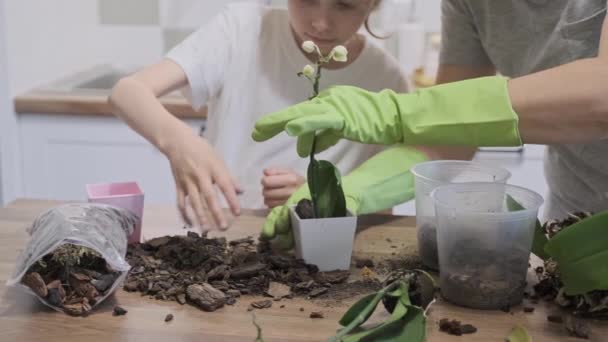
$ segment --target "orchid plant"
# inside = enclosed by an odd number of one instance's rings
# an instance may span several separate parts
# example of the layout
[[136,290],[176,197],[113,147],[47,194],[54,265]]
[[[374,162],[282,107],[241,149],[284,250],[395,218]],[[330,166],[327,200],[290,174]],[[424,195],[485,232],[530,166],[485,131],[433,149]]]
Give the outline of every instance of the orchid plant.
[[[328,161],[322,160],[319,161],[314,158],[316,140],[313,136],[310,157],[310,162],[308,167],[307,176],[308,184],[311,196],[314,218],[343,217],[347,215],[345,198],[341,184],[341,177],[339,171],[333,164]],[[310,101],[319,95],[319,87],[323,66],[331,61],[344,62],[348,60],[348,51],[344,46],[340,45],[334,47],[328,55],[323,55],[318,46],[312,41],[304,41],[302,44],[302,49],[309,54],[316,54],[317,59],[314,65],[306,64],[298,75],[307,79],[312,83],[312,94],[309,98]]]
[[[357,302],[345,313],[339,323],[344,327],[328,341],[335,342],[341,341],[352,342],[379,340],[386,341],[404,341],[421,342],[425,340],[426,328],[426,318],[425,311],[433,300],[427,299],[412,303],[411,298],[421,299],[422,278],[430,279],[430,283],[425,282],[431,290],[431,297],[434,297],[434,280],[427,273],[420,271],[407,271],[401,276],[396,277],[379,292],[368,295]],[[345,198],[342,188],[340,173],[334,165],[325,160],[317,161],[314,157],[316,139],[313,135],[308,172],[308,184],[313,206],[314,218],[339,217],[347,216]],[[312,85],[312,94],[308,100],[312,100],[319,95],[319,83],[321,78],[323,66],[331,61],[344,62],[348,61],[348,52],[346,48],[340,45],[333,48],[327,56],[323,55],[317,45],[311,41],[304,41],[301,47],[304,51],[310,54],[316,54],[317,59],[314,65],[305,65],[298,76],[308,79]],[[362,326],[368,319],[381,301],[385,303],[390,303],[391,316],[383,323],[367,329]]]

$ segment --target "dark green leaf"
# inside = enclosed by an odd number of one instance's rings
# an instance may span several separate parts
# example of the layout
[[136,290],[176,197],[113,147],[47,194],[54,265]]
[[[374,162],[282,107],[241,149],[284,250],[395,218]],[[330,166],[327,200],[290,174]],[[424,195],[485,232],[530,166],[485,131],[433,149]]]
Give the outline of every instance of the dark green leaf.
[[318,161],[314,160],[309,166],[308,171],[309,187],[315,210],[319,218],[342,217],[346,217],[346,203],[341,183],[341,179],[339,171],[332,163],[324,160]]
[[404,305],[401,301],[398,301],[391,315],[391,319],[400,319],[404,317],[408,310],[408,306]]
[[345,336],[365,322],[369,318],[376,308],[378,304],[386,294],[399,287],[401,282],[393,282],[375,294],[369,295],[360,300],[350,308],[340,321],[340,325],[346,326],[328,341],[334,342],[339,341]]
[[411,302],[409,295],[409,283],[403,282],[401,282],[400,285],[401,294],[400,299],[400,303],[407,307],[412,305]]
[[608,210],[580,221],[568,227],[549,240],[545,249],[558,264],[560,277],[565,287],[566,295],[577,295],[596,290],[608,290],[608,247]]
[[[376,293],[365,296],[361,299],[351,306],[348,310],[343,316],[339,322],[343,326],[347,326],[353,321],[370,305],[374,305],[374,308],[378,304],[382,297],[377,298]],[[365,322],[374,311],[370,311],[368,315],[365,316],[364,320]],[[374,303],[372,302],[376,301],[375,305],[370,303]]]
[[393,291],[387,293],[386,296],[394,297],[396,298],[400,298],[402,296],[402,292],[403,293],[401,288],[398,288]]
[[[314,159],[311,153],[311,159],[308,166],[307,175],[307,179],[309,190],[313,204],[313,210],[315,219],[320,217],[319,212],[318,196],[321,191],[320,187],[318,184],[318,180],[320,176],[319,171],[319,165],[318,161]],[[314,142],[313,144],[313,150],[314,148]]]
[[[535,225],[533,241],[531,250],[533,254],[544,260],[546,260],[551,256],[546,252],[545,247],[548,241],[548,239],[545,234],[543,230],[539,220],[536,220],[536,225]],[[509,195],[507,195],[507,200],[506,200],[508,211],[515,211],[524,210],[525,208],[512,197]]]

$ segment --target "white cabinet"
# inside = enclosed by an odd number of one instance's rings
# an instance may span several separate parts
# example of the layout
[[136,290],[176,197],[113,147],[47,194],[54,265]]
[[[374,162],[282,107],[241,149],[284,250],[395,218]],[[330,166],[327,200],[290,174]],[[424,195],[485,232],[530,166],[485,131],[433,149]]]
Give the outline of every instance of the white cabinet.
[[7,50],[7,36],[4,23],[7,16],[4,9],[5,5],[4,1],[0,0],[0,104],[0,207],[15,199],[19,190],[18,186],[19,176],[17,146],[17,134],[15,133],[17,125],[16,116],[10,103],[9,70]]
[[[132,181],[137,181],[145,194],[146,203],[175,203],[175,186],[168,161],[157,149],[115,117],[42,114],[20,114],[19,121],[23,175],[23,197],[65,200],[86,200],[85,184],[90,183]],[[203,123],[203,119],[186,121],[197,132]]]

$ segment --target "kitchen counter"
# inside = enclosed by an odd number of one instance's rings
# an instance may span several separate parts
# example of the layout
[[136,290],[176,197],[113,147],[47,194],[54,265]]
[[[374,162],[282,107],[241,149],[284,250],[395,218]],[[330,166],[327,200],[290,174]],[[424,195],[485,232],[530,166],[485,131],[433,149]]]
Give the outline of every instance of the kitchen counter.
[[[77,90],[69,92],[46,90],[35,90],[16,97],[14,100],[15,111],[19,114],[31,113],[50,114],[93,115],[113,116],[110,106],[107,102],[109,92],[100,90],[98,91],[90,90],[92,91]],[[180,118],[206,118],[206,109],[199,112],[194,111],[185,98],[178,96],[167,96],[161,98],[161,102],[169,112]]]
[[[6,287],[6,281],[13,270],[18,253],[22,251],[27,241],[26,227],[40,213],[62,202],[25,200],[19,200],[0,210],[0,324],[3,341],[139,341],[254,341],[256,334],[251,313],[246,310],[249,303],[262,297],[242,296],[234,306],[224,307],[213,313],[204,312],[189,305],[154,300],[136,293],[128,293],[120,289],[87,318],[75,318],[49,310],[30,296]],[[427,341],[503,341],[515,325],[525,325],[535,342],[582,341],[569,336],[562,325],[547,322],[547,314],[561,313],[555,306],[544,302],[534,305],[536,311],[524,314],[521,306],[512,308],[511,312],[474,310],[454,306],[440,300],[431,308],[427,322]],[[336,332],[338,321],[354,299],[328,305],[321,300],[310,301],[298,298],[274,302],[272,308],[255,311],[266,341],[323,341]],[[403,257],[415,252],[416,236],[414,218],[386,215],[360,216],[353,254],[357,257],[371,257],[375,259]],[[146,239],[161,235],[183,234],[175,206],[147,206],[144,212],[143,234]],[[212,236],[224,236],[229,240],[258,234],[267,212],[261,211],[245,211],[226,232],[212,232]],[[451,336],[439,331],[438,322],[442,317],[473,324],[479,329],[475,334],[463,336]],[[590,341],[605,341],[608,331],[607,322],[590,322],[593,330]],[[116,303],[128,310],[127,316],[113,317],[111,311]],[[310,311],[323,311],[325,319],[309,319]],[[386,319],[388,315],[379,309],[370,320]],[[171,313],[176,317],[171,323],[164,323],[164,316]]]
[[[74,74],[46,85],[37,88],[15,97],[14,102],[15,111],[19,114],[59,114],[113,116],[112,112],[107,100],[113,85],[121,78],[131,73],[134,69],[120,69],[106,65],[100,65]],[[206,117],[206,109],[196,112],[190,105],[186,98],[180,92],[173,92],[159,99],[166,109],[179,118],[201,119]]]

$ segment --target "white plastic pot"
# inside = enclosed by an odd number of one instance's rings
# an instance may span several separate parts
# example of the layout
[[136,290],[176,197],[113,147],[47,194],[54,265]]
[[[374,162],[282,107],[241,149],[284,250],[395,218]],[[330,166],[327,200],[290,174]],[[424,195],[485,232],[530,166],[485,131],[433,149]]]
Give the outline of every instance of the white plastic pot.
[[303,259],[306,263],[316,265],[320,271],[346,270],[350,269],[352,251],[357,222],[357,217],[350,214],[346,217],[314,219],[301,219],[295,210],[295,206],[290,207],[290,216],[295,242],[296,257]]

